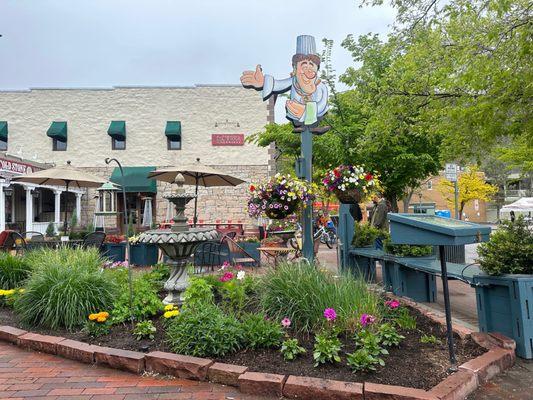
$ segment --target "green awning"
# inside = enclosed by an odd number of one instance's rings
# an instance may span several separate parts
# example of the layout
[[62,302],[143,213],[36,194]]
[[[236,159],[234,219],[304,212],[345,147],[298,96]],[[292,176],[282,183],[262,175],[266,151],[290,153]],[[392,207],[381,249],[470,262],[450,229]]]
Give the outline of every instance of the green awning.
[[124,182],[123,182],[120,169],[116,166],[109,180],[124,187],[126,192],[132,192],[136,193],[140,192],[151,193],[156,193],[157,189],[156,180],[148,178],[148,174],[157,168],[150,166],[146,167],[123,167],[124,177]]
[[67,140],[67,122],[63,122],[53,121],[47,132],[47,136],[53,138],[62,142],[66,142]]
[[108,134],[115,139],[121,140],[125,140],[126,136],[126,122],[124,121],[112,121],[108,129]]
[[167,121],[166,125],[165,134],[168,137],[181,137],[181,122],[179,121]]
[[7,121],[0,121],[0,140],[7,142],[8,138],[8,125]]

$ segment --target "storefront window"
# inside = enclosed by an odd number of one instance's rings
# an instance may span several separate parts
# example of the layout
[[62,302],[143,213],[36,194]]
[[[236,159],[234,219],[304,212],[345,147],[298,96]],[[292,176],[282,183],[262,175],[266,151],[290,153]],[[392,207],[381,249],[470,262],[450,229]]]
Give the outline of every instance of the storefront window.
[[67,147],[67,142],[65,141],[61,141],[54,138],[53,139],[53,151],[66,151]]
[[113,138],[112,139],[112,150],[125,150],[126,148],[126,141]]
[[175,136],[171,137],[167,137],[167,149],[170,150],[181,150],[181,137]]

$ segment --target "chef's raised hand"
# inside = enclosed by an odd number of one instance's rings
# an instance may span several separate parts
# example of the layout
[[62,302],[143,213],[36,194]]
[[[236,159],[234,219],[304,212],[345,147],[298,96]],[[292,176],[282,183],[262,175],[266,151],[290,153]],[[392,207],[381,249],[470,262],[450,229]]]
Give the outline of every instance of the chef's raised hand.
[[264,76],[260,65],[257,65],[255,71],[244,71],[240,79],[243,86],[247,87],[253,87],[257,89],[263,88],[264,82]]

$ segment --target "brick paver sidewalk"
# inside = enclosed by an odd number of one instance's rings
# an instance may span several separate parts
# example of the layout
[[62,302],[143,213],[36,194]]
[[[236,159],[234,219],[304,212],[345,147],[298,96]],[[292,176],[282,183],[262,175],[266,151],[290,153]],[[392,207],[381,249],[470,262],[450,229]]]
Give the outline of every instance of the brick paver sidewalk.
[[46,354],[23,350],[13,345],[0,343],[0,399],[30,399],[35,400],[41,398],[49,400],[89,399],[93,400],[102,399],[109,400],[180,399],[217,400],[231,399],[240,400],[257,400],[262,398],[254,396],[242,395],[236,388],[202,382],[178,379],[167,379],[151,376],[142,376],[98,366],[85,364]]

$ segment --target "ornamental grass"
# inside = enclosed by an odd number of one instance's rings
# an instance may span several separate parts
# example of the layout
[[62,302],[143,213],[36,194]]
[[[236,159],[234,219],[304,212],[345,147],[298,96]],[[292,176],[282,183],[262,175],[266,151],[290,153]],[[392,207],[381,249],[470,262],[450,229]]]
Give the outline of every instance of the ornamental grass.
[[103,261],[96,249],[73,249],[65,247],[57,250],[45,249],[34,252],[30,256],[34,271],[25,284],[25,290],[18,298],[15,303],[15,310],[23,324],[30,326],[40,326],[52,329],[65,328],[72,330],[84,324],[88,315],[99,310],[109,309],[113,302],[116,286],[113,281],[107,278],[100,269]]
[[336,312],[335,324],[342,330],[353,330],[357,325],[359,316],[364,313],[373,315],[377,320],[381,319],[382,309],[381,300],[378,294],[370,290],[364,280],[347,275],[337,277],[325,270],[321,270],[316,266],[305,263],[285,263],[279,265],[276,269],[272,269],[262,278],[258,292],[262,309],[268,317],[277,320],[290,319],[292,328],[303,333],[310,333],[319,329],[324,323],[324,310],[333,308]]
[[26,260],[28,259],[18,256],[14,256],[7,253],[0,253],[0,289],[8,290],[22,286],[23,282],[29,277],[31,270],[31,264]]

